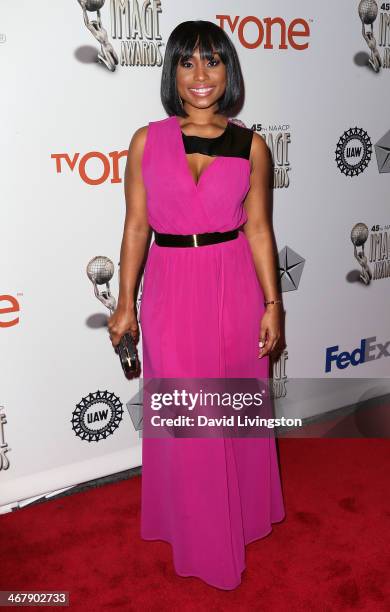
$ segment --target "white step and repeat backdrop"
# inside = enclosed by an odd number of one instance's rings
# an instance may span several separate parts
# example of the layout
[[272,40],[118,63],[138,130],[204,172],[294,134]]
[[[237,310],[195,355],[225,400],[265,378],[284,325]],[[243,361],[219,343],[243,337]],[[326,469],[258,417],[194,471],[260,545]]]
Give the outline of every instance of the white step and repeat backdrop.
[[[285,415],[296,404],[288,394],[288,380],[354,378],[354,384],[331,398],[313,395],[301,404],[300,416],[308,417],[385,392],[385,385],[374,385],[374,380],[388,378],[390,362],[389,290],[390,166],[390,3],[370,1],[254,0],[199,0],[194,4],[167,0],[91,0],[90,7],[101,5],[100,23],[96,11],[87,11],[86,21],[78,0],[2,0],[0,7],[0,55],[2,139],[1,156],[1,203],[2,207],[0,309],[1,375],[0,400],[0,503],[4,512],[14,503],[141,464],[141,437],[134,427],[125,404],[139,392],[139,380],[127,381],[109,341],[106,325],[107,309],[96,299],[84,269],[94,255],[110,256],[116,267],[111,291],[117,295],[119,254],[125,211],[123,180],[128,145],[135,129],[165,116],[159,95],[162,60],[168,35],[179,22],[191,19],[207,19],[223,27],[238,49],[246,84],[246,102],[239,118],[266,138],[275,162],[274,218],[286,312],[286,349],[274,367],[278,411]],[[120,60],[114,69],[97,59],[102,47],[93,32],[106,37]]]

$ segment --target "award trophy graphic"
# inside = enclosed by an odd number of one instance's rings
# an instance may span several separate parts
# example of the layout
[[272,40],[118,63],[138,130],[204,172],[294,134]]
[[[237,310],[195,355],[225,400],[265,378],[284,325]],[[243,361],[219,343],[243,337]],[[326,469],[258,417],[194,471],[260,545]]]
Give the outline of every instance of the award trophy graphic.
[[[358,8],[359,16],[362,22],[362,34],[371,52],[371,56],[369,62],[375,72],[379,72],[382,65],[381,59],[377,47],[377,43],[373,31],[373,26],[378,14],[378,6],[376,0],[361,0]],[[371,26],[367,31],[366,26]]]
[[[112,278],[114,273],[114,264],[108,257],[102,256],[96,256],[89,261],[86,269],[87,275],[93,284],[95,296],[113,313],[116,308],[116,301],[110,290],[109,282]],[[127,332],[122,337],[119,343],[114,349],[119,355],[123,371],[126,377],[130,374],[137,375],[140,373],[140,365],[134,340],[131,334]],[[98,285],[106,284],[106,290],[99,292]]]
[[[362,223],[358,223],[352,228],[351,235],[351,240],[354,246],[354,255],[357,260],[361,266],[362,270],[360,273],[360,278],[364,284],[369,285],[372,278],[372,273],[367,261],[367,257],[364,252],[364,245],[367,240],[369,232],[366,224]],[[357,247],[361,247],[361,251],[359,253]]]
[[[100,10],[103,7],[105,0],[78,0],[83,10],[83,15],[85,24],[88,29],[100,44],[101,46],[101,53],[98,53],[98,60],[105,64],[108,69],[113,72],[116,68],[116,64],[119,62],[117,54],[108,39],[107,31],[103,27],[101,19]],[[87,12],[97,12],[97,20],[89,20]]]

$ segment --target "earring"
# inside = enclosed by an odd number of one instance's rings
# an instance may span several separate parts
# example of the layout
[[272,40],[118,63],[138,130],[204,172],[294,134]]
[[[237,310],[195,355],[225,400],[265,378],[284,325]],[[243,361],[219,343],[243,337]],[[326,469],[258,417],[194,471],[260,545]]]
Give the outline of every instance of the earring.
[[179,99],[181,107],[184,109],[183,104],[183,102],[180,96],[179,95]]

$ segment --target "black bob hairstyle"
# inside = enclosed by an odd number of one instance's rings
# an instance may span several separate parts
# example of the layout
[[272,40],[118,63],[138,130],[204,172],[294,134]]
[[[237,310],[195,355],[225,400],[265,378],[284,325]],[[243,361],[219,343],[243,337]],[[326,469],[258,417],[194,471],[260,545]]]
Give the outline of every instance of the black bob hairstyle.
[[228,116],[235,116],[241,108],[244,100],[244,82],[237,52],[233,44],[222,28],[210,21],[198,20],[181,22],[172,31],[167,41],[162,72],[160,93],[163,106],[168,115],[187,116],[181,104],[176,85],[176,69],[180,60],[187,60],[198,46],[201,59],[212,59],[214,53],[218,53],[221,60],[226,66],[226,88],[224,94],[218,100],[218,113]]

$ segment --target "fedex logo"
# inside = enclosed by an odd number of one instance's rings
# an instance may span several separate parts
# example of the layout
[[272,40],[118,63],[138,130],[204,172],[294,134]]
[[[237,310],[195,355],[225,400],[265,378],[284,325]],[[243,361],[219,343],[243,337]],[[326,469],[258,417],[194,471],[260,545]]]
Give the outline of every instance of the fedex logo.
[[333,362],[338,369],[344,369],[350,366],[356,366],[366,362],[376,360],[382,357],[390,357],[390,353],[388,348],[390,344],[390,340],[384,343],[384,344],[376,342],[376,336],[375,336],[364,339],[362,339],[359,347],[355,348],[351,353],[347,351],[339,352],[339,347],[338,345],[326,348],[326,361],[325,372],[331,372]]

